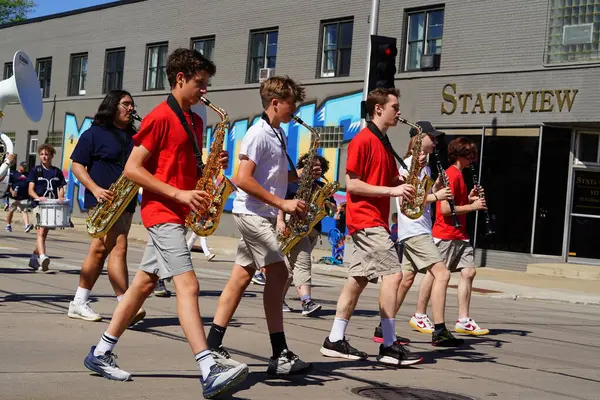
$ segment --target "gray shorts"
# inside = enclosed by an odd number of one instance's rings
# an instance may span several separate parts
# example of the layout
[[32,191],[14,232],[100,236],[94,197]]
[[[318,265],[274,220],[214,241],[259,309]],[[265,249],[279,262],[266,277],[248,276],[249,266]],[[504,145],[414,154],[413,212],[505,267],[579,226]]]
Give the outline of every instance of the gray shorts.
[[458,271],[464,268],[478,268],[474,261],[474,250],[469,242],[461,240],[442,240],[437,243],[437,247],[446,264],[448,269],[452,272]]
[[275,230],[276,224],[276,218],[268,218],[255,215],[239,214],[234,214],[234,219],[241,234],[241,238],[238,245],[235,263],[244,267],[250,267],[258,270],[266,266],[279,262],[284,262],[284,258],[279,249],[279,244]]
[[292,249],[285,259],[286,265],[288,269],[289,276],[293,278],[293,285],[297,287],[305,285],[311,287],[311,272],[312,268],[311,255],[312,251],[316,244],[320,233],[314,228],[310,233],[299,241]]
[[186,232],[184,225],[172,223],[165,223],[152,226],[147,229],[149,237],[147,245],[143,255],[139,269],[146,272],[157,276],[161,279],[169,278],[175,276],[180,275],[189,271],[193,271],[193,267],[185,236]]
[[371,283],[376,283],[379,277],[387,276],[401,271],[401,267],[397,251],[388,231],[382,227],[370,227],[352,233],[353,247],[352,262],[349,268],[348,275],[354,277],[363,277],[368,279]]

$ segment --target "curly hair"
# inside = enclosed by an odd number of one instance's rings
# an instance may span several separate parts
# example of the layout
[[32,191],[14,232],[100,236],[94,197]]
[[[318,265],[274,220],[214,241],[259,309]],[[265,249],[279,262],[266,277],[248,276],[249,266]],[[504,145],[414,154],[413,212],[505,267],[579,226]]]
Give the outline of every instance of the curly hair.
[[179,72],[182,72],[187,80],[191,79],[193,75],[200,71],[206,71],[212,77],[216,72],[216,68],[215,64],[196,50],[184,48],[178,48],[169,55],[167,61],[166,72],[171,89],[176,85],[176,77]]
[[[329,169],[329,162],[327,159],[320,155],[316,155],[315,158],[320,162],[322,171],[322,175],[324,175]],[[303,168],[305,164],[309,157],[309,153],[305,153],[299,158],[297,163],[296,168],[299,169]]]
[[266,110],[273,99],[284,100],[293,97],[293,102],[300,102],[304,101],[305,95],[305,88],[288,76],[274,76],[261,83],[260,90],[260,95],[263,107]]
[[38,147],[38,154],[41,154],[42,151],[46,150],[52,157],[55,156],[56,152],[55,148],[50,144],[46,143],[44,143]]
[[459,157],[467,158],[468,159],[477,157],[478,151],[476,144],[469,138],[465,137],[460,137],[453,140],[448,144],[448,159],[450,164],[454,164]]

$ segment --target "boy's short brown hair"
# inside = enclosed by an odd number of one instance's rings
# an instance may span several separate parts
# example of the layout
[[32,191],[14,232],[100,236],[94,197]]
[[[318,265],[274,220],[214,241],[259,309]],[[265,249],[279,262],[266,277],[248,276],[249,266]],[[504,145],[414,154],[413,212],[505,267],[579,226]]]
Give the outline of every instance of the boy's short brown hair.
[[399,89],[395,88],[375,88],[368,94],[366,102],[366,110],[369,116],[373,117],[375,110],[376,105],[384,106],[388,101],[388,96],[393,95],[399,98],[400,94]]
[[451,164],[454,164],[459,157],[470,159],[477,158],[478,150],[476,145],[473,140],[466,137],[460,137],[453,140],[448,144],[448,159]]
[[298,83],[288,76],[274,76],[264,81],[260,87],[260,96],[262,101],[263,109],[267,109],[272,100],[274,99],[285,100],[292,96],[295,103],[304,101],[305,95],[305,89]]
[[51,144],[45,143],[38,147],[38,156],[44,150],[46,150],[52,157],[55,156],[56,152],[54,148]]
[[167,60],[166,72],[171,89],[176,85],[176,77],[179,72],[182,72],[185,76],[187,80],[191,79],[193,75],[200,71],[206,71],[212,77],[216,72],[216,65],[196,50],[184,48],[178,48],[170,54]]

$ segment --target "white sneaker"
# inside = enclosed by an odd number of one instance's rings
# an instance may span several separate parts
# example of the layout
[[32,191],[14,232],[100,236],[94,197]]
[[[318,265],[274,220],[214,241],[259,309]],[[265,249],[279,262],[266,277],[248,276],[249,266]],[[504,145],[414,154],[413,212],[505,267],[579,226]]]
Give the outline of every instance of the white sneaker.
[[89,301],[83,304],[79,304],[73,301],[69,304],[68,317],[76,319],[80,319],[88,321],[101,321],[102,317],[97,313],[93,311],[89,305]]
[[215,258],[215,254],[210,254],[206,256],[207,261],[211,261]]
[[41,255],[39,258],[39,262],[41,271],[45,272],[48,271],[50,262],[50,258],[46,255]]
[[489,329],[480,328],[477,323],[473,319],[469,318],[467,322],[461,323],[459,319],[457,322],[454,331],[458,333],[470,334],[476,336],[489,334]]
[[428,334],[432,334],[434,330],[434,326],[430,319],[429,319],[427,315],[423,317],[418,317],[414,314],[408,324],[414,329],[422,333]]

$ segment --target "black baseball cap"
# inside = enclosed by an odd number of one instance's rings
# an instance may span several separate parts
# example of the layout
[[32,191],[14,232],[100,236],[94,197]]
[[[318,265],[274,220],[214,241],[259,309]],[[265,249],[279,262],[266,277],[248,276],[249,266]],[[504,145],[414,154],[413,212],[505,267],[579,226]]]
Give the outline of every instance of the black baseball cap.
[[[434,137],[436,137],[444,134],[445,133],[437,130],[436,130],[434,126],[428,121],[419,121],[415,123],[420,126],[423,132]],[[417,134],[417,129],[413,127],[412,126],[409,133],[411,138]]]
[[27,166],[27,163],[23,161],[24,162],[22,162],[18,165],[24,168],[28,167]]

